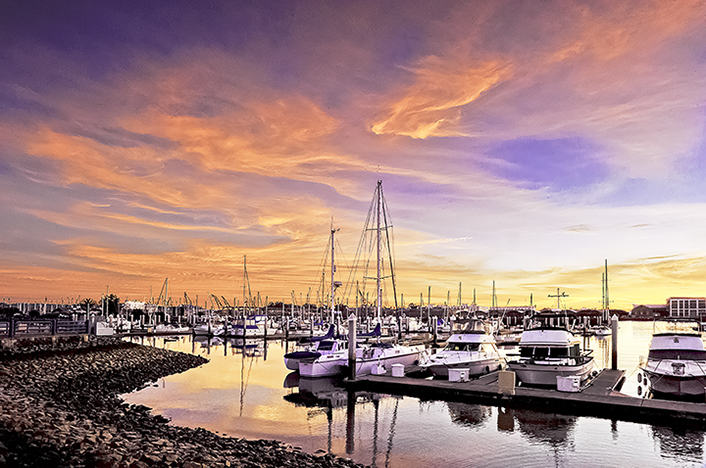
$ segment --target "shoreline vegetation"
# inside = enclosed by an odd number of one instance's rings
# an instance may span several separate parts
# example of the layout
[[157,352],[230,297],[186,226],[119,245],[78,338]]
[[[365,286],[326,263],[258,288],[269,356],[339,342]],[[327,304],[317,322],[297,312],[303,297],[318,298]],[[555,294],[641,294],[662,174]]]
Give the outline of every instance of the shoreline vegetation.
[[14,347],[0,350],[0,466],[25,467],[84,467],[139,468],[158,466],[185,468],[216,467],[362,467],[353,461],[330,454],[312,455],[278,441],[250,440],[220,436],[201,428],[194,429],[170,425],[168,419],[151,413],[147,406],[127,404],[118,396],[140,388],[164,376],[180,373],[208,362],[205,358],[185,353],[128,343],[114,337],[66,337],[59,340],[39,340],[15,343]]

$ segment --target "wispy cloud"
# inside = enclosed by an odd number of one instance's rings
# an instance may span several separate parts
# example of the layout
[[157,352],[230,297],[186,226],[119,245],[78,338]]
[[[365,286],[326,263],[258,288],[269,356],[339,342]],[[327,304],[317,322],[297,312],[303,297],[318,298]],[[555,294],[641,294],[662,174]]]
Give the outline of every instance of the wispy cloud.
[[[564,286],[577,304],[595,303],[603,259],[609,258],[616,296],[624,305],[697,290],[703,275],[704,196],[702,192],[706,87],[706,38],[703,1],[638,4],[475,2],[442,9],[424,2],[408,2],[403,10],[387,5],[330,4],[314,9],[302,3],[275,12],[257,4],[192,15],[175,8],[170,24],[144,24],[140,15],[164,11],[147,3],[117,24],[111,9],[83,13],[111,35],[111,41],[82,23],[68,24],[64,35],[54,36],[56,26],[26,10],[3,22],[0,102],[0,197],[11,202],[0,207],[0,280],[10,294],[41,295],[101,291],[108,283],[123,295],[140,296],[169,275],[179,289],[201,292],[234,289],[242,279],[242,256],[252,257],[252,279],[265,294],[281,299],[315,286],[331,219],[340,227],[340,244],[355,247],[376,179],[383,179],[394,222],[400,290],[413,297],[430,286],[441,296],[463,283],[465,290],[487,291],[493,279],[516,304]],[[76,3],[65,12],[68,23],[85,7]]]

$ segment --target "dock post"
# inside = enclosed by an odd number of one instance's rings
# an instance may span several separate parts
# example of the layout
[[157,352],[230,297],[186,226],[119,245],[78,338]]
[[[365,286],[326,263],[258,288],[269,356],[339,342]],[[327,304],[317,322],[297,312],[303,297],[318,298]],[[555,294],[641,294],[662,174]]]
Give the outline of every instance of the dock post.
[[612,370],[617,370],[618,368],[618,319],[617,315],[613,315],[611,319],[612,333]]
[[356,396],[354,391],[350,390],[347,393],[347,401],[346,424],[346,447],[345,449],[347,454],[353,454],[355,447],[355,416]]
[[498,389],[499,393],[507,395],[515,395],[516,377],[515,372],[510,371],[506,371],[500,370],[498,373]]
[[397,329],[398,335],[398,340],[401,340],[402,338],[402,317],[401,317],[399,309],[397,309],[396,317],[397,321],[397,325],[398,331]]
[[438,319],[435,315],[434,320],[432,325],[433,337],[433,344],[435,345],[437,344],[438,332]]
[[348,361],[349,373],[348,377],[351,381],[356,379],[356,318],[355,314],[350,314],[348,321]]

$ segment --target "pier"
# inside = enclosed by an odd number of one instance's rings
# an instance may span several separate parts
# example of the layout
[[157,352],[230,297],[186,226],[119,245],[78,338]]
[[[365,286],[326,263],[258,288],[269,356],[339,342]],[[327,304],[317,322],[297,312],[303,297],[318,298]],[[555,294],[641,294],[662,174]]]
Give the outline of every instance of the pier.
[[619,393],[626,372],[621,370],[604,369],[577,392],[564,392],[552,389],[519,386],[514,388],[514,392],[502,392],[498,383],[498,371],[472,380],[459,382],[408,377],[394,377],[389,374],[360,376],[353,380],[349,379],[344,382],[350,390],[368,391],[415,397],[420,399],[453,401],[534,410],[547,412],[597,417],[614,420],[621,420],[640,423],[688,422],[701,426],[706,425],[706,404],[691,402],[638,398]]

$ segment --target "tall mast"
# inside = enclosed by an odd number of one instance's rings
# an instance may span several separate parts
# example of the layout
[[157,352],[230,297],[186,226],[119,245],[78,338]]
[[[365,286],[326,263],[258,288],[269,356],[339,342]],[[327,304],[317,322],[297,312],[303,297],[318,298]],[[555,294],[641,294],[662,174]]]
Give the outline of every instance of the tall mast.
[[333,221],[331,224],[331,324],[335,323],[335,291],[336,287],[335,276],[335,270],[336,270],[334,257],[335,251],[335,233],[338,229],[333,229]]
[[607,259],[605,259],[604,287],[604,320],[610,320],[609,300],[608,285],[608,278]]
[[380,323],[381,318],[382,300],[381,277],[381,222],[382,182],[380,179],[377,183],[377,225],[376,229],[377,239],[377,280],[376,284],[377,290],[377,315],[378,323]]
[[243,314],[245,314],[246,296],[247,273],[246,266],[246,255],[244,255],[243,266],[244,266],[243,273]]

